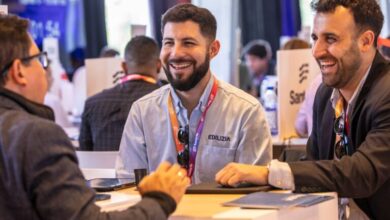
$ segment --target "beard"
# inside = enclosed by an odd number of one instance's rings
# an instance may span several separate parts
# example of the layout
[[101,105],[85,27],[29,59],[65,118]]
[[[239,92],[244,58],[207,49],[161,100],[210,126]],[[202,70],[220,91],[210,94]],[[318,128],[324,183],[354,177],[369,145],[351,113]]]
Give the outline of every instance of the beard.
[[[353,44],[349,49],[342,57],[338,59],[333,56],[331,54],[323,56],[327,59],[332,59],[336,61],[337,68],[337,72],[333,76],[331,75],[322,74],[322,78],[325,85],[335,88],[339,89],[344,87],[355,77],[358,70],[360,66],[361,60],[361,55],[359,50],[357,44]],[[319,60],[316,61],[320,64]]]
[[206,54],[205,60],[202,64],[197,67],[196,66],[196,62],[193,61],[193,64],[195,67],[193,71],[188,78],[188,79],[184,80],[178,79],[174,79],[172,73],[169,69],[169,62],[188,62],[188,60],[180,59],[175,60],[171,60],[169,61],[167,66],[163,66],[166,75],[169,82],[172,86],[175,89],[181,91],[188,91],[195,87],[204,77],[207,73],[209,69],[210,59],[209,54]]

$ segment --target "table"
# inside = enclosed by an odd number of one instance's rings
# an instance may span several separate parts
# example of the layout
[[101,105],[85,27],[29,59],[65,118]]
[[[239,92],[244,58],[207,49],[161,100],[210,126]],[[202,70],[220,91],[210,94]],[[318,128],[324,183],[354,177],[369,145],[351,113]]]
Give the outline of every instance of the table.
[[[336,193],[327,193],[325,194],[334,196],[335,198],[306,208],[296,207],[281,210],[261,209],[242,209],[234,207],[225,207],[220,204],[243,196],[242,194],[189,194],[184,195],[184,196],[173,215],[169,218],[174,220],[179,219],[262,219],[267,220],[286,219],[290,220],[295,219],[309,219],[328,220],[337,219],[338,212],[337,197]],[[134,188],[133,188],[112,192],[114,201],[107,201],[97,202],[98,206],[103,206],[103,210],[108,211],[121,210],[135,204],[140,198]],[[127,194],[128,200],[122,200]],[[122,198],[117,197],[119,194]]]

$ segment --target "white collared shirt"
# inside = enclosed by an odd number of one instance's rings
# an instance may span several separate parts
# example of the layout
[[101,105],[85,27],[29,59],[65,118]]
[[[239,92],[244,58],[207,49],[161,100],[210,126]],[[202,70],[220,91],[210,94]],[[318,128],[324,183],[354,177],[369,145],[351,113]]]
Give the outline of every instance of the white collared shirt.
[[[261,165],[266,165],[272,159],[272,140],[263,108],[257,99],[225,82],[219,80],[217,94],[206,115],[204,127],[201,136],[197,153],[193,178],[193,183],[206,182],[213,182],[217,172],[230,162]],[[192,147],[200,117],[206,106],[214,81],[212,76],[202,95],[198,104],[187,118],[187,111],[172,87],[167,85],[145,96],[134,103],[130,111],[124,130],[120,146],[120,150],[116,166],[118,176],[134,178],[133,170],[139,168],[146,168],[150,171],[154,171],[162,161],[168,161],[172,163],[177,163],[177,153],[173,137],[172,130],[168,109],[168,96],[172,92],[172,100],[180,126],[189,125],[189,140]]]

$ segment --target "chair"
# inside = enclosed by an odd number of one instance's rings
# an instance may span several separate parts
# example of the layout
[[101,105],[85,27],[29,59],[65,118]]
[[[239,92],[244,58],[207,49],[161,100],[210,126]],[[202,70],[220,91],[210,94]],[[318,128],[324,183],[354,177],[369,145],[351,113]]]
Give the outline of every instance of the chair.
[[116,177],[115,170],[115,164],[116,158],[118,154],[118,151],[75,151],[79,161],[79,166],[82,171],[84,176],[86,179],[101,178],[112,178]]

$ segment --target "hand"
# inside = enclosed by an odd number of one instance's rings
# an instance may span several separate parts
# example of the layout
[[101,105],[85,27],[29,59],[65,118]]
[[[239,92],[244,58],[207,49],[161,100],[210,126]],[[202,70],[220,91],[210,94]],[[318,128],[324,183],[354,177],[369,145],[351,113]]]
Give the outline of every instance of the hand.
[[243,164],[235,163],[230,163],[227,165],[217,173],[215,178],[216,182],[221,183],[219,184],[233,186],[243,182],[250,183],[258,185],[268,185],[268,168],[264,166],[259,166]]
[[175,200],[178,205],[187,187],[190,183],[190,179],[188,178],[185,170],[181,168],[178,164],[171,165],[171,164],[167,162],[162,162],[159,166],[156,171],[149,175],[143,178],[138,187],[139,191],[142,195],[148,192],[157,191],[163,192],[171,196]]

